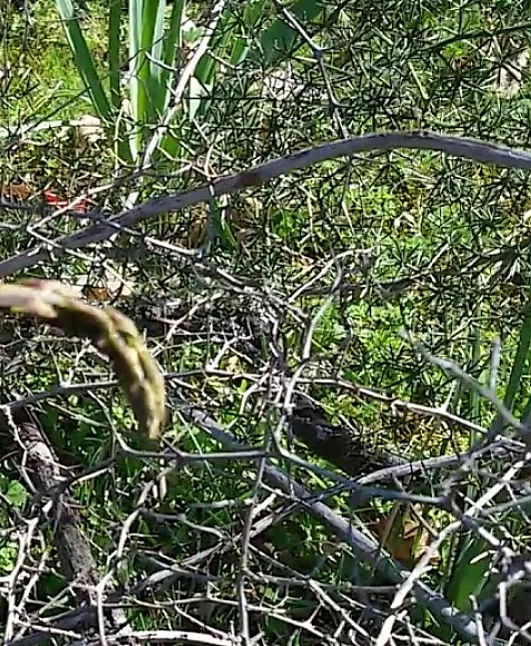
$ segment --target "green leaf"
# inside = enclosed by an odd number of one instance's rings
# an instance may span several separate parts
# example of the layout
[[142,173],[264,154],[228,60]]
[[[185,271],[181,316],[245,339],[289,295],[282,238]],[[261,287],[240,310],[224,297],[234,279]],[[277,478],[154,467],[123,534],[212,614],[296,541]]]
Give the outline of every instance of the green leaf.
[[16,481],[10,481],[6,494],[6,498],[13,507],[21,508],[26,504],[28,497],[28,493],[25,488],[20,482]]
[[[504,398],[504,406],[510,411],[512,411],[515,399],[521,387],[521,381],[530,355],[531,337],[531,298],[526,304],[524,311],[524,319],[520,331],[520,336],[515,358],[512,365],[509,381]],[[501,431],[503,424],[503,420],[499,414],[493,423],[493,427]],[[524,408],[522,419],[526,419],[531,409],[531,399],[530,397]]]
[[112,0],[110,5],[109,12],[108,41],[109,77],[110,99],[115,118],[119,120],[115,128],[116,147],[118,158],[126,162],[132,162],[132,155],[128,140],[126,136],[125,127],[125,123],[122,117],[120,109],[122,104],[120,77],[120,47],[121,25],[122,0]]
[[133,159],[137,158],[141,148],[142,135],[143,127],[142,118],[145,113],[146,95],[146,89],[144,85],[140,74],[142,66],[146,62],[145,53],[142,49],[142,33],[143,11],[144,0],[129,0],[129,62],[130,70],[129,87],[132,117],[134,122],[131,132],[130,143]]
[[522,376],[529,358],[529,352],[531,344],[531,301],[526,304],[524,311],[524,320],[520,332],[520,337],[518,347],[512,367],[509,382],[504,399],[504,405],[511,411],[516,395],[519,393]]
[[69,45],[74,55],[75,62],[92,104],[100,119],[106,121],[110,118],[111,107],[97,72],[94,61],[80,27],[79,22],[75,14],[74,8],[72,0],[56,0],[56,6],[63,23]]
[[202,57],[197,66],[195,72],[195,77],[199,85],[196,84],[196,88],[202,87],[198,89],[194,97],[196,104],[193,110],[193,114],[200,112],[204,114],[210,103],[209,97],[216,82],[216,76],[220,65],[218,61],[230,58],[230,52],[234,38],[234,25],[237,24],[232,13],[226,9],[220,19],[219,26],[216,36],[211,40],[210,49],[214,56],[207,53]]
[[236,249],[238,247],[238,243],[233,233],[228,220],[220,209],[216,206],[212,206],[212,214],[214,229],[219,237],[225,245]]
[[235,39],[234,43],[230,57],[230,64],[233,66],[237,66],[243,62],[247,56],[250,49],[247,38],[241,37]]
[[265,6],[271,4],[263,0],[248,0],[245,4],[243,15],[243,21],[246,27],[251,29],[256,25],[260,18],[265,18],[266,12],[270,10],[270,6]]
[[487,552],[487,548],[484,540],[478,536],[467,534],[462,535],[461,539],[456,547],[454,565],[446,593],[447,600],[460,610],[468,613],[471,609],[470,595],[479,596],[488,580],[487,574],[491,561]]
[[189,85],[188,112],[188,116],[190,119],[194,119],[202,106],[205,98],[209,96],[209,88],[204,86],[196,77],[191,77]]
[[9,542],[0,547],[0,575],[7,575],[12,573],[17,560],[18,550],[18,545],[14,542]]
[[160,97],[159,108],[162,112],[167,109],[170,98],[170,79],[171,72],[169,68],[174,67],[179,56],[182,46],[182,23],[184,14],[185,0],[174,0],[168,31],[165,42],[163,61],[165,67],[161,69],[160,84]]
[[243,20],[237,20],[236,24],[242,22],[246,31],[239,34],[234,34],[232,45],[232,50],[229,58],[231,65],[236,66],[241,64],[247,57],[251,49],[249,34],[257,28],[257,24],[261,18],[265,18],[270,9],[265,0],[249,0],[245,5],[242,16]]
[[[138,155],[144,138],[149,131],[147,127],[158,123],[168,108],[171,96],[171,84],[177,55],[181,47],[183,21],[185,4],[184,0],[176,0],[173,5],[168,27],[166,27],[166,0],[130,0],[129,13],[130,49],[130,94],[134,124],[132,136],[132,143],[135,159]],[[169,135],[163,138],[162,148],[167,152],[178,153],[179,147],[173,136]]]
[[148,96],[148,114],[150,119],[159,117],[164,106],[164,95],[161,82],[163,69],[162,65],[164,57],[165,21],[166,4],[165,0],[152,0],[146,4],[147,16],[145,13],[144,24],[151,24],[146,36],[146,40],[145,45],[150,55],[147,70]]
[[121,100],[120,83],[120,33],[122,0],[111,0],[109,12],[108,47],[109,73],[109,79],[111,103],[117,113],[119,109]]

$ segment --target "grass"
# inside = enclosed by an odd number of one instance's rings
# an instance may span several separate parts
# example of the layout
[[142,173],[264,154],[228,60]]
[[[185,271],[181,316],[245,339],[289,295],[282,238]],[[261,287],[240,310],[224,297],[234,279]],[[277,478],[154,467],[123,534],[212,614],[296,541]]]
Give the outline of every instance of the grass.
[[[54,10],[53,3],[47,0],[34,3],[32,10],[33,21],[28,26],[13,8],[4,26],[4,56],[14,71],[14,87],[9,89],[9,94],[20,95],[20,100],[2,102],[2,122],[23,123],[37,122],[42,119],[50,119],[52,115],[60,119],[67,119],[85,114],[88,108],[87,100],[78,100],[83,88],[75,63],[69,54],[68,46],[61,31],[61,22]],[[99,58],[103,60],[104,50],[97,47],[101,41],[104,22],[99,18],[97,8],[86,17],[84,22],[88,37],[88,41]],[[25,36],[22,41],[18,38],[21,33]]]

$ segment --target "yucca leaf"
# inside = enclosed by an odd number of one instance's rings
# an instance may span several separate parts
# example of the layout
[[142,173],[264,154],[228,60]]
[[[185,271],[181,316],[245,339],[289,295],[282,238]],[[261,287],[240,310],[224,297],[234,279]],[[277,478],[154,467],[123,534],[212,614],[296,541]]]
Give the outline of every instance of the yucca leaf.
[[528,302],[524,310],[524,320],[521,327],[518,347],[512,367],[509,382],[504,399],[504,405],[511,411],[516,396],[520,389],[521,379],[529,357],[529,352],[531,344],[531,302]]
[[[177,63],[182,47],[182,25],[184,18],[185,0],[174,0],[168,27],[164,35],[163,43],[158,60],[162,60],[163,64],[158,66],[158,77],[157,100],[155,108],[156,114],[162,116],[168,108],[170,103],[172,81],[174,76],[179,70]],[[170,131],[162,137],[161,147],[170,158],[176,158],[180,153],[180,143]],[[177,72],[172,72],[173,68]]]
[[96,69],[94,61],[80,27],[79,22],[75,14],[74,6],[71,0],[56,0],[56,6],[64,26],[68,42],[74,56],[77,67],[93,106],[99,118],[105,121],[109,120],[111,109],[110,104]]
[[164,55],[165,21],[166,4],[165,0],[150,0],[146,8],[149,10],[149,16],[147,16],[145,22],[150,24],[150,30],[146,35],[148,40],[145,45],[150,55],[149,58],[147,79],[148,89],[149,108],[148,112],[151,119],[156,118],[160,116],[164,101],[164,95],[161,84],[163,68],[162,65]]
[[530,396],[525,404],[523,412],[522,411],[521,421],[525,423],[528,423],[531,416],[531,396]]
[[120,47],[121,25],[122,0],[111,0],[109,11],[108,43],[109,76],[110,98],[111,105],[114,112],[114,117],[121,120],[115,127],[116,146],[118,158],[123,161],[128,162],[132,162],[132,155],[128,140],[125,131],[125,123],[121,117],[120,111],[122,103],[120,76]]
[[266,11],[271,9],[271,3],[264,0],[248,0],[245,4],[243,11],[243,22],[247,28],[251,29],[257,24],[258,20],[266,15]]
[[[515,357],[512,366],[508,385],[505,394],[503,402],[505,407],[510,411],[512,411],[516,396],[520,390],[522,377],[529,359],[531,340],[531,300],[529,300],[524,309],[524,319],[520,331],[519,341]],[[503,426],[503,420],[499,414],[493,423],[493,429],[501,430]],[[526,416],[531,405],[527,403],[524,410],[524,416]]]
[[190,115],[194,115],[198,112],[204,113],[210,102],[206,98],[211,95],[215,83],[216,73],[219,67],[219,61],[228,57],[228,52],[234,37],[233,29],[234,25],[233,15],[229,10],[225,10],[221,17],[217,34],[212,40],[210,49],[216,56],[211,56],[208,52],[203,56],[196,67],[195,74],[196,83],[194,85],[195,93],[190,95]]
[[142,49],[141,44],[143,12],[144,0],[129,0],[129,64],[130,68],[129,75],[129,88],[132,118],[134,122],[130,140],[133,157],[136,159],[140,151],[142,135],[142,124],[140,120],[140,115],[144,112],[143,107],[145,103],[145,89],[140,79],[139,72],[142,62],[140,56]]
[[154,48],[155,31],[159,18],[160,6],[165,4],[164,0],[144,0],[143,4],[142,21],[139,29],[140,33],[140,47],[138,53],[138,58],[139,64],[137,69],[139,78],[143,91],[141,94],[142,100],[139,104],[138,120],[143,124],[149,123],[154,117],[153,103],[153,98],[157,91],[156,81],[153,76],[153,72],[152,63],[147,55],[152,53]]
[[238,243],[230,226],[230,223],[218,206],[212,205],[211,216],[215,231],[222,242],[226,247],[236,249],[238,248]]
[[108,46],[109,74],[110,93],[111,103],[116,112],[119,110],[121,102],[120,81],[120,33],[122,0],[111,0],[110,4],[109,13]]
[[[527,309],[526,315],[522,326],[521,335],[521,343],[523,335],[529,344],[529,336],[531,336],[531,302]],[[522,422],[528,422],[531,415],[531,396],[529,396],[526,403],[525,403],[521,418]],[[518,357],[518,350],[517,355]]]
[[[475,325],[473,330],[474,338],[472,349],[471,364],[471,368],[476,372],[480,361],[481,349],[481,329],[479,325]],[[469,390],[470,404],[470,410],[473,420],[479,422],[481,413],[481,398],[479,394],[475,389]],[[474,446],[477,439],[476,432],[472,429],[470,440],[470,446]]]
[[250,49],[248,41],[245,37],[239,37],[235,39],[229,61],[232,66],[237,66],[241,64],[246,58]]
[[249,0],[245,5],[242,15],[242,22],[248,32],[234,36],[230,60],[231,65],[236,66],[242,63],[247,57],[251,49],[249,34],[255,30],[259,19],[265,17],[267,10],[271,10],[271,6],[267,6],[265,0]]
[[456,607],[460,610],[466,612],[470,611],[470,595],[479,596],[487,581],[487,572],[490,566],[490,559],[487,554],[483,555],[486,549],[485,541],[480,536],[467,534],[462,535],[456,547],[454,564],[450,581],[445,594],[446,598]]
[[192,77],[189,82],[188,99],[188,115],[189,119],[194,119],[202,106],[203,99],[208,96],[208,89],[200,83],[196,77]]
[[182,24],[185,6],[185,0],[174,0],[167,33],[164,44],[163,61],[165,66],[161,69],[160,80],[160,100],[158,108],[163,113],[167,107],[170,99],[170,84],[171,72],[169,68],[175,67],[176,61],[180,55],[182,44]]
[[157,83],[152,74],[152,68],[148,56],[153,50],[155,29],[160,20],[161,5],[165,6],[164,0],[130,0],[129,11],[130,94],[131,98],[132,114],[134,122],[133,133],[133,150],[135,157],[139,154],[145,131],[145,127],[155,115],[153,98],[157,93]]

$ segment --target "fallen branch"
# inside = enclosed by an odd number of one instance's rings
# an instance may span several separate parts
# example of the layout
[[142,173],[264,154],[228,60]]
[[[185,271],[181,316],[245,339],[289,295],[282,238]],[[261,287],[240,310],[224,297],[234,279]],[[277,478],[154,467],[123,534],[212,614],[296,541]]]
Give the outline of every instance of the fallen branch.
[[[64,481],[64,469],[60,463],[37,418],[27,409],[20,409],[13,412],[2,410],[0,417],[0,428],[9,432],[24,454],[21,464],[27,478],[32,484],[41,501],[41,512],[53,525],[53,538],[59,557],[62,574],[71,585],[79,603],[91,607],[94,602],[94,592],[100,578],[88,539],[83,532],[81,518],[76,509],[77,505],[74,499],[68,494],[54,495]],[[123,630],[128,624],[122,609],[114,609],[110,614],[113,630]],[[8,642],[12,636],[5,634],[4,637]],[[46,639],[45,635],[41,634],[42,639]]]
[[[294,480],[271,465],[265,465],[264,476],[271,486],[277,487],[291,496],[296,496],[312,514],[329,527],[334,534],[350,545],[360,559],[371,565],[387,579],[402,584],[410,577],[411,572],[402,566],[393,558],[384,554],[378,544],[368,538],[343,518],[334,513],[328,506],[321,502],[304,502],[311,499],[311,494]],[[474,620],[463,614],[449,604],[447,600],[420,580],[415,580],[413,584],[414,593],[419,603],[429,609],[438,620],[451,626],[462,638],[475,643],[479,641],[478,628]],[[191,409],[187,415],[193,422],[202,428],[218,441],[234,450],[241,450],[245,448],[202,411]]]
[[[181,194],[171,195],[153,199],[94,225],[54,240],[48,244],[36,246],[17,255],[0,262],[0,278],[37,265],[65,253],[68,249],[77,249],[106,240],[122,228],[129,228],[144,220],[172,211],[177,211],[219,196],[236,193],[248,187],[261,185],[273,179],[323,162],[364,152],[404,149],[436,151],[482,163],[531,171],[531,153],[469,138],[441,135],[429,132],[413,132],[375,133],[324,144],[295,153],[227,177],[223,177],[211,183]],[[94,221],[102,217],[101,213],[88,213]]]

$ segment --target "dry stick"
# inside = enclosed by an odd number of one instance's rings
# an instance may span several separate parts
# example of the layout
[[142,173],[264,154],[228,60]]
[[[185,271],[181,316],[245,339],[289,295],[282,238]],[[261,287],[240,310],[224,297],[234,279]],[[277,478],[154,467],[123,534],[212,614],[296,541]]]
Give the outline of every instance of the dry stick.
[[[410,578],[411,572],[401,566],[398,562],[382,553],[378,545],[352,526],[349,522],[335,514],[328,506],[320,502],[305,504],[311,513],[327,525],[337,536],[350,545],[360,558],[373,566],[388,579],[402,584]],[[474,621],[450,605],[446,599],[419,580],[415,580],[413,585],[418,601],[428,608],[439,620],[452,626],[461,637],[474,643],[478,642],[478,630]],[[264,478],[272,485],[298,498],[303,502],[311,496],[306,489],[273,466],[265,465]],[[223,444],[234,450],[245,448],[229,434],[223,430],[209,417],[201,411],[191,410],[190,415],[194,422]]]
[[[146,643],[153,643],[192,644],[203,646],[236,646],[237,642],[231,638],[225,638],[215,637],[211,635],[193,631],[173,630],[140,630],[131,633],[129,637],[131,643],[139,644]],[[109,644],[124,644],[124,640],[119,636],[109,636],[108,640]]]
[[[91,605],[93,591],[100,578],[95,560],[92,555],[90,543],[83,532],[81,519],[76,509],[76,503],[67,493],[55,499],[51,498],[44,503],[41,512],[54,523],[53,537],[60,559],[62,573],[72,585],[79,602]],[[64,479],[63,469],[37,418],[26,409],[20,409],[12,414],[6,410],[1,411],[0,426],[9,431],[25,453],[25,468],[32,485],[39,494],[45,495],[59,487]],[[114,626],[123,628],[127,626],[125,614],[119,609],[115,609],[111,615]]]
[[116,233],[116,227],[131,227],[144,220],[171,211],[176,211],[219,196],[235,193],[252,186],[258,186],[283,175],[329,160],[351,156],[357,153],[373,151],[389,151],[399,149],[432,150],[479,162],[509,168],[531,170],[531,154],[525,151],[468,138],[440,135],[425,131],[410,132],[376,133],[325,144],[288,155],[233,175],[222,178],[185,193],[157,198],[139,205],[100,223],[52,241],[47,245],[38,245],[20,254],[0,262],[0,278],[31,267],[62,254],[69,249],[77,249],[106,240]]

